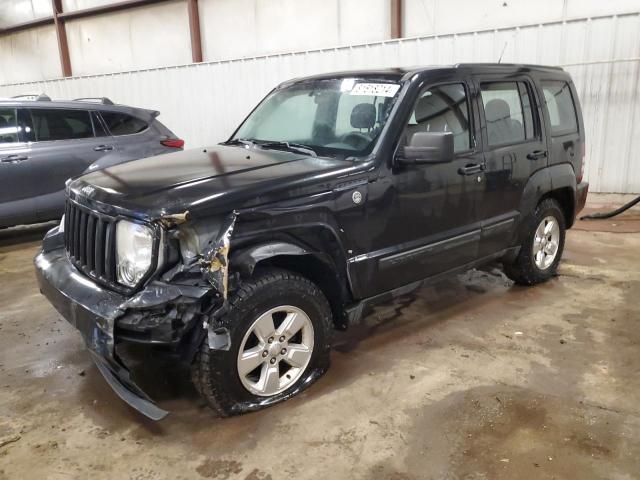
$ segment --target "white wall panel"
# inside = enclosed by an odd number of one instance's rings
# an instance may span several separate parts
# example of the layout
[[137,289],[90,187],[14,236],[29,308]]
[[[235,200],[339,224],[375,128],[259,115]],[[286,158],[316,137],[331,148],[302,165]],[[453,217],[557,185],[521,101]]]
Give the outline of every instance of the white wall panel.
[[52,4],[50,0],[0,0],[0,29],[12,25],[27,22],[36,19],[46,17],[52,15]]
[[624,15],[455,34],[423,37],[233,60],[48,81],[0,86],[0,95],[11,95],[27,91],[44,90],[54,98],[72,98],[84,96],[108,96],[117,102],[157,109],[162,112],[160,119],[186,140],[188,147],[205,146],[225,139],[261,97],[279,82],[293,77],[336,70],[466,62],[497,61],[504,49],[503,62],[524,62],[564,65],[574,78],[582,104],[587,138],[587,176],[594,192],[640,192],[640,163],[634,156],[640,149],[640,14]]
[[66,26],[71,62],[74,75],[81,75],[155,67],[166,65],[184,64],[191,62],[191,54],[186,0],[150,6],[66,22]]
[[388,0],[327,0],[320,2],[316,0],[200,0],[199,4],[204,58],[210,61],[329,46],[378,41],[389,37],[390,27],[390,9]]
[[640,6],[639,0],[472,0],[405,0],[404,14],[405,36],[418,36],[436,34],[444,34],[491,28],[502,28],[525,24],[546,23],[571,19],[637,12]]
[[72,11],[85,9],[107,5],[117,3],[122,0],[62,0],[62,7],[64,12],[68,12]]
[[55,29],[52,24],[18,32],[12,35],[0,36],[0,84],[18,82],[26,78],[56,78],[62,75]]

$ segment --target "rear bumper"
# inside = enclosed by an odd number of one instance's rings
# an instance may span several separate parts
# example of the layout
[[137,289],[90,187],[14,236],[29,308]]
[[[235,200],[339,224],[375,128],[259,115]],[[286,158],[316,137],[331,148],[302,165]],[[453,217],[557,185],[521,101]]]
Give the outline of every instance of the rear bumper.
[[81,333],[96,365],[106,380],[120,398],[145,415],[155,420],[163,419],[169,413],[156,406],[151,400],[132,380],[126,367],[115,355],[113,334],[115,319],[122,314],[122,306],[126,298],[118,294],[101,288],[79,273],[67,258],[63,248],[39,253],[35,258],[36,274],[41,293],[47,298],[59,313]]
[[576,189],[575,208],[575,215],[577,216],[584,208],[586,203],[588,192],[589,186],[588,182],[582,182],[577,185]]

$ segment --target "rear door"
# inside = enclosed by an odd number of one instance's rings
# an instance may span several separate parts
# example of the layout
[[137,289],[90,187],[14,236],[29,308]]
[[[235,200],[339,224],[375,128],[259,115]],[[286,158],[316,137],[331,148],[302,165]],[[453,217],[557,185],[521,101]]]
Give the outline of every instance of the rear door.
[[135,116],[122,112],[104,111],[103,109],[100,113],[108,131],[111,136],[116,151],[121,158],[128,160],[148,157],[161,153],[166,153],[166,149],[160,142],[161,140],[153,130],[149,128],[149,122]]
[[31,200],[34,192],[31,175],[32,170],[28,143],[24,140],[18,121],[18,108],[0,108],[0,227],[7,227],[22,223],[35,223],[35,212]]
[[482,237],[480,251],[482,257],[494,254],[509,246],[511,235],[516,226],[521,200],[525,185],[532,174],[547,165],[547,152],[544,134],[541,128],[539,102],[531,79],[526,76],[508,77],[487,76],[475,76],[476,85],[480,93],[478,102],[483,124],[482,132],[486,163],[484,193],[482,197],[481,215],[482,219]]
[[540,80],[540,86],[544,98],[544,102],[550,133],[549,143],[550,157],[550,164],[569,162],[573,164],[577,176],[580,177],[581,167],[580,163],[584,148],[579,130],[579,124],[578,115],[575,107],[577,95],[569,82],[557,79],[552,80]]
[[30,108],[28,112],[33,128],[31,160],[38,219],[43,221],[61,216],[64,208],[64,186],[67,179],[80,175],[94,162],[109,152],[108,138],[96,136],[90,111],[86,109],[46,108]]

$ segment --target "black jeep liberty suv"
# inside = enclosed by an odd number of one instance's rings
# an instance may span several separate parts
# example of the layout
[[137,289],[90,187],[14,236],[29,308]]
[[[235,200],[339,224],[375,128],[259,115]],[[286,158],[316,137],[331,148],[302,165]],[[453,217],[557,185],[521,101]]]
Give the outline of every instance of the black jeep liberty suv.
[[167,415],[133,381],[117,350],[127,342],[155,344],[189,364],[196,389],[220,415],[231,415],[259,409],[287,399],[308,387],[328,368],[332,329],[343,329],[363,316],[372,305],[406,293],[428,281],[492,261],[502,261],[507,275],[518,284],[531,285],[547,280],[555,273],[563,251],[566,232],[585,203],[588,187],[583,178],[584,128],[576,90],[569,75],[560,68],[501,64],[467,64],[454,66],[331,73],[284,82],[267,95],[226,142],[212,147],[137,160],[74,178],[66,186],[66,210],[60,225],[48,232],[35,262],[40,289],[60,313],[81,332],[101,373],[122,399],[152,419]]

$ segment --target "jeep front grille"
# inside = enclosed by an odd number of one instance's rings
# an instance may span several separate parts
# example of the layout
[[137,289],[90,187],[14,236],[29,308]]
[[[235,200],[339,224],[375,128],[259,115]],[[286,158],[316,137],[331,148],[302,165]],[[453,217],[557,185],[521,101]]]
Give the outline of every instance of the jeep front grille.
[[103,283],[114,286],[116,281],[115,236],[116,220],[109,216],[92,211],[67,199],[65,210],[64,225],[64,240],[66,250],[72,263],[85,274]]

